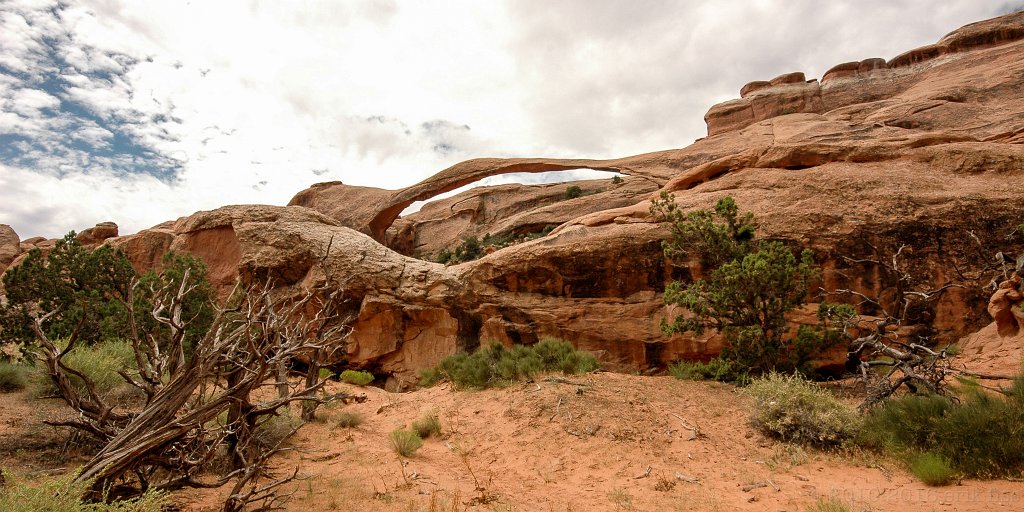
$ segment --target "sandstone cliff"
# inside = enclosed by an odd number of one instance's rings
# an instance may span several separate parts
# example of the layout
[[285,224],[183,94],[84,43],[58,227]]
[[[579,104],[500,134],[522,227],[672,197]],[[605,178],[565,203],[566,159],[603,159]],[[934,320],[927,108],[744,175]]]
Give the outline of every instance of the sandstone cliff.
[[[318,184],[297,194],[288,207],[234,206],[197,214],[110,242],[125,249],[138,268],[158,267],[160,253],[172,248],[204,257],[222,294],[237,277],[278,279],[284,291],[330,280],[346,290],[341,300],[354,317],[345,363],[410,382],[418,368],[436,363],[443,356],[488,340],[529,343],[547,336],[562,337],[596,354],[611,368],[644,369],[680,358],[707,359],[718,353],[720,342],[713,337],[662,336],[657,325],[668,313],[660,295],[669,279],[690,279],[695,269],[667,264],[659,248],[668,231],[647,213],[650,200],[660,191],[672,192],[684,208],[708,208],[727,194],[759,218],[761,236],[811,247],[825,270],[822,289],[848,288],[891,301],[897,278],[878,263],[898,252],[924,285],[963,284],[945,291],[932,308],[914,314],[936,342],[952,342],[985,326],[994,251],[1024,254],[1024,239],[1013,231],[1024,215],[1024,12],[960,28],[933,45],[887,60],[871,59],[835,66],[818,83],[796,72],[743,87],[740,99],[713,106],[706,116],[710,136],[687,147],[612,160],[480,159],[459,163],[414,186],[394,191],[332,183]],[[469,192],[425,207],[419,214],[398,218],[407,206],[494,174],[578,169],[612,170],[626,176],[624,186],[570,201],[554,201],[558,187],[503,187]],[[560,224],[549,236],[494,252],[478,260],[448,267],[402,255],[431,253],[471,234],[512,232],[548,223]]]

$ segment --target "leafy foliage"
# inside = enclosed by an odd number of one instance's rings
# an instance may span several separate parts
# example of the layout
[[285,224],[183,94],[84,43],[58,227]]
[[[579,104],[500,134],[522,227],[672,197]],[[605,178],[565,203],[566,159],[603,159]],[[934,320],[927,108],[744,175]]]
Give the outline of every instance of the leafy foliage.
[[[124,340],[112,339],[89,346],[85,345],[75,347],[61,360],[65,365],[81,373],[95,384],[96,391],[105,394],[120,386],[127,385],[118,372],[123,371],[130,373],[137,368],[132,346]],[[60,390],[50,376],[41,370],[37,378],[38,382],[32,391],[38,396],[59,396]],[[82,394],[86,394],[86,385],[78,375],[70,375],[70,381]]]
[[84,502],[82,497],[91,486],[91,482],[85,481],[74,482],[74,473],[62,477],[45,479],[40,485],[31,485],[21,482],[8,483],[8,487],[0,489],[0,511],[13,512],[160,512],[170,501],[165,493],[150,490],[135,498],[107,503],[101,501],[96,503]]
[[339,379],[344,382],[358,386],[365,386],[374,380],[374,375],[370,372],[354,370],[345,370],[340,374]]
[[916,457],[911,461],[910,466],[911,472],[919,479],[926,484],[932,486],[939,486],[948,484],[953,478],[954,471],[951,467],[948,460],[941,456],[931,453],[925,453]]
[[[201,259],[191,255],[171,251],[162,256],[163,271],[159,273],[152,271],[147,272],[140,277],[134,298],[136,311],[150,311],[160,290],[175,292],[179,290],[187,274],[189,278],[188,292],[183,297],[181,314],[187,325],[184,334],[184,346],[191,347],[207,332],[215,316],[215,304],[216,293],[208,278],[208,269]],[[155,334],[158,340],[166,338],[168,327],[155,321],[152,317],[137,319],[145,332]]]
[[696,361],[679,361],[668,366],[668,373],[680,380],[710,380],[722,382],[733,382],[741,384],[748,383],[750,378],[745,369],[722,357],[716,357],[706,362]]
[[38,248],[32,249],[22,263],[8,270],[3,277],[8,303],[0,309],[0,341],[13,342],[31,342],[33,336],[29,327],[29,316],[41,312],[54,312],[47,324],[47,335],[53,338],[66,338],[78,329],[80,339],[88,343],[94,343],[105,338],[118,337],[125,320],[125,309],[120,301],[126,300],[136,274],[122,252],[106,245],[90,251],[75,240],[75,232],[69,232],[45,258]]
[[653,201],[650,208],[651,213],[670,223],[672,238],[663,242],[662,246],[666,256],[671,259],[682,259],[689,256],[697,257],[706,268],[715,268],[725,263],[742,258],[753,250],[753,240],[757,225],[753,215],[749,213],[740,216],[734,199],[730,195],[716,202],[715,211],[701,210],[684,212],[675,201],[674,196],[662,191],[659,200]]
[[837,446],[855,437],[860,426],[860,419],[855,409],[841,402],[827,390],[816,385],[798,374],[786,375],[773,372],[754,380],[746,389],[755,402],[752,423],[765,433],[787,441],[818,446]]
[[576,185],[572,185],[566,189],[565,198],[568,199],[572,199],[581,197],[585,194],[582,188]]
[[439,435],[441,432],[441,426],[440,421],[436,413],[429,413],[412,422],[412,430],[418,434],[421,438],[425,439],[430,437]]
[[421,372],[421,385],[428,386],[442,379],[448,379],[461,388],[483,388],[508,384],[517,380],[531,378],[538,373],[557,371],[567,374],[585,373],[599,368],[596,359],[591,355],[577,350],[567,342],[550,338],[542,340],[533,346],[514,345],[511,349],[497,343],[485,346],[471,354],[461,353],[444,358],[436,369]]
[[423,445],[423,439],[415,431],[401,430],[392,431],[389,437],[393,448],[395,452],[404,457],[409,457]]
[[945,397],[930,395],[926,396],[908,395],[887,401],[870,412],[858,441],[865,446],[900,453],[912,461],[924,453],[930,453],[945,460],[953,469],[971,477],[996,477],[1019,474],[1024,468],[1024,394],[1024,377],[1018,377],[1006,396],[997,396],[985,391],[968,387],[959,404]]
[[0,361],[0,393],[4,393],[22,390],[28,385],[31,369],[27,366]]
[[539,231],[530,232],[516,236],[511,233],[495,235],[486,233],[481,240],[475,236],[470,236],[464,239],[453,249],[441,249],[436,258],[437,263],[452,264],[475,260],[485,255],[489,246],[498,249],[533,240],[546,236],[554,229],[555,225],[549,224]]
[[671,195],[663,193],[660,200],[652,202],[651,212],[670,222],[673,237],[662,245],[668,258],[696,257],[710,274],[704,279],[688,284],[673,282],[666,287],[664,297],[665,303],[681,306],[689,312],[661,325],[666,334],[689,332],[701,335],[708,329],[718,330],[727,340],[721,357],[753,372],[800,369],[819,352],[842,340],[839,330],[830,329],[828,324],[853,315],[853,309],[846,306],[824,305],[818,312],[823,324],[818,329],[806,328],[801,330],[793,341],[788,338],[787,313],[804,303],[810,285],[819,275],[810,250],[803,250],[798,257],[780,241],[755,241],[756,221],[751,213],[740,215],[735,201],[729,196],[719,200],[714,211],[700,210],[684,213]]

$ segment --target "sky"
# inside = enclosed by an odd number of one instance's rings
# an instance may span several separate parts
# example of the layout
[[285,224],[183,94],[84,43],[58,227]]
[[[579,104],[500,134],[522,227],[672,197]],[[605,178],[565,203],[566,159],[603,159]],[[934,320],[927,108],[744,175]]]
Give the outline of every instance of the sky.
[[[333,181],[391,189],[409,186],[457,162],[477,157],[544,157],[611,158],[686,146],[707,132],[702,116],[713,104],[737,97],[741,85],[798,70],[815,79],[835,64],[872,57],[889,57],[932,42],[962,25],[1024,8],[1022,0],[781,0],[594,0],[296,1],[0,0],[0,223],[11,225],[23,239],[38,235],[52,238],[105,221],[116,221],[123,235],[198,211],[230,204],[286,204],[294,194],[316,182]],[[529,176],[528,181],[551,181],[552,176]]]

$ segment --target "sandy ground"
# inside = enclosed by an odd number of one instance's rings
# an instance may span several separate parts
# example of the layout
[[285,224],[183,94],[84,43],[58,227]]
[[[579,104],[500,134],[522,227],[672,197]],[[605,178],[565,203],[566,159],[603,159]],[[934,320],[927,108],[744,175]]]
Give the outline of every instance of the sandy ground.
[[[898,463],[863,451],[820,452],[768,440],[748,425],[749,398],[732,386],[659,377],[600,373],[558,381],[545,379],[495,390],[460,392],[443,386],[401,394],[331,383],[331,391],[366,393],[367,401],[356,405],[333,404],[321,410],[318,422],[306,426],[289,442],[293,450],[275,460],[278,476],[297,467],[303,479],[293,484],[288,510],[433,511],[491,510],[496,511],[717,511],[744,510],[801,511],[821,497],[837,497],[856,511],[963,511],[1024,510],[1024,483],[1003,481],[964,481],[957,485],[932,489],[916,481]],[[37,424],[56,404],[30,399],[26,393],[0,394],[0,465],[23,475],[50,474],[75,465],[75,454],[60,456],[59,434]],[[432,411],[440,417],[443,432],[406,460],[392,452],[387,434]],[[173,496],[181,511],[219,511],[219,491],[184,491]],[[335,425],[340,413],[358,412],[366,421],[352,430]]]

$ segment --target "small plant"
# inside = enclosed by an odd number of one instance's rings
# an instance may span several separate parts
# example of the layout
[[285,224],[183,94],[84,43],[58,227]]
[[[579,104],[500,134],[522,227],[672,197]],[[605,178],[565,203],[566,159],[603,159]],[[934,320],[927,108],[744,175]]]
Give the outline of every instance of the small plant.
[[710,380],[724,382],[732,382],[743,385],[749,382],[750,378],[746,371],[730,361],[719,357],[715,357],[707,362],[693,361],[679,361],[668,366],[668,372],[677,379],[684,380]]
[[616,488],[610,492],[608,496],[610,501],[619,508],[625,510],[632,510],[633,506],[633,496],[623,488]]
[[505,385],[520,379],[528,379],[541,372],[559,371],[565,374],[574,374],[590,372],[599,368],[596,359],[591,355],[577,350],[565,340],[545,339],[532,346],[515,345],[510,349],[496,343],[485,346],[471,354],[461,353],[444,358],[435,371],[420,371],[421,385],[430,385],[442,378],[448,379],[460,388],[482,388]]
[[857,412],[851,407],[841,402],[828,391],[798,375],[784,375],[773,372],[762,378],[755,379],[746,390],[755,401],[752,423],[765,433],[787,441],[818,446],[839,446],[856,435],[860,422]]
[[425,439],[430,437],[439,435],[441,432],[441,426],[440,421],[436,413],[430,413],[412,422],[412,430],[418,434],[421,438]]
[[[125,386],[125,381],[117,372],[122,371],[132,372],[137,367],[132,347],[127,341],[119,340],[108,340],[91,346],[81,345],[75,347],[61,360],[64,364],[82,373],[95,383],[97,391],[102,394],[107,393],[120,386]],[[37,396],[58,395],[59,391],[56,385],[48,375],[41,371],[36,378],[38,385],[34,391]],[[85,394],[85,385],[79,377],[72,375],[70,378],[73,385]]]
[[121,501],[86,503],[81,498],[89,491],[91,482],[83,481],[73,483],[74,473],[60,477],[46,479],[39,485],[28,485],[21,482],[7,482],[6,486],[0,490],[0,510],[7,512],[36,512],[41,511],[64,512],[159,512],[166,506],[171,504],[166,494],[161,492],[150,490],[138,497]]
[[954,472],[950,465],[949,461],[943,457],[932,453],[925,453],[918,456],[911,461],[910,466],[911,472],[926,485],[933,486],[941,486],[950,483],[953,478]]
[[409,457],[423,445],[423,440],[420,435],[413,431],[403,430],[399,429],[392,432],[389,437],[393,448],[395,452],[404,457]]
[[623,183],[624,179],[620,176],[617,175],[612,178],[612,183],[617,185]]
[[565,198],[568,199],[573,199],[581,197],[585,194],[581,187],[575,185],[571,185],[566,189]]
[[361,414],[353,412],[342,412],[338,415],[337,426],[341,428],[354,428],[360,425],[365,421],[363,416]]
[[372,373],[364,371],[350,370],[344,370],[340,375],[340,380],[347,383],[358,386],[366,386],[375,379]]
[[837,498],[831,497],[832,498],[819,497],[814,503],[806,507],[806,512],[851,512],[851,507]]
[[31,369],[26,366],[0,361],[0,393],[4,393],[18,391],[23,389],[28,385]]

